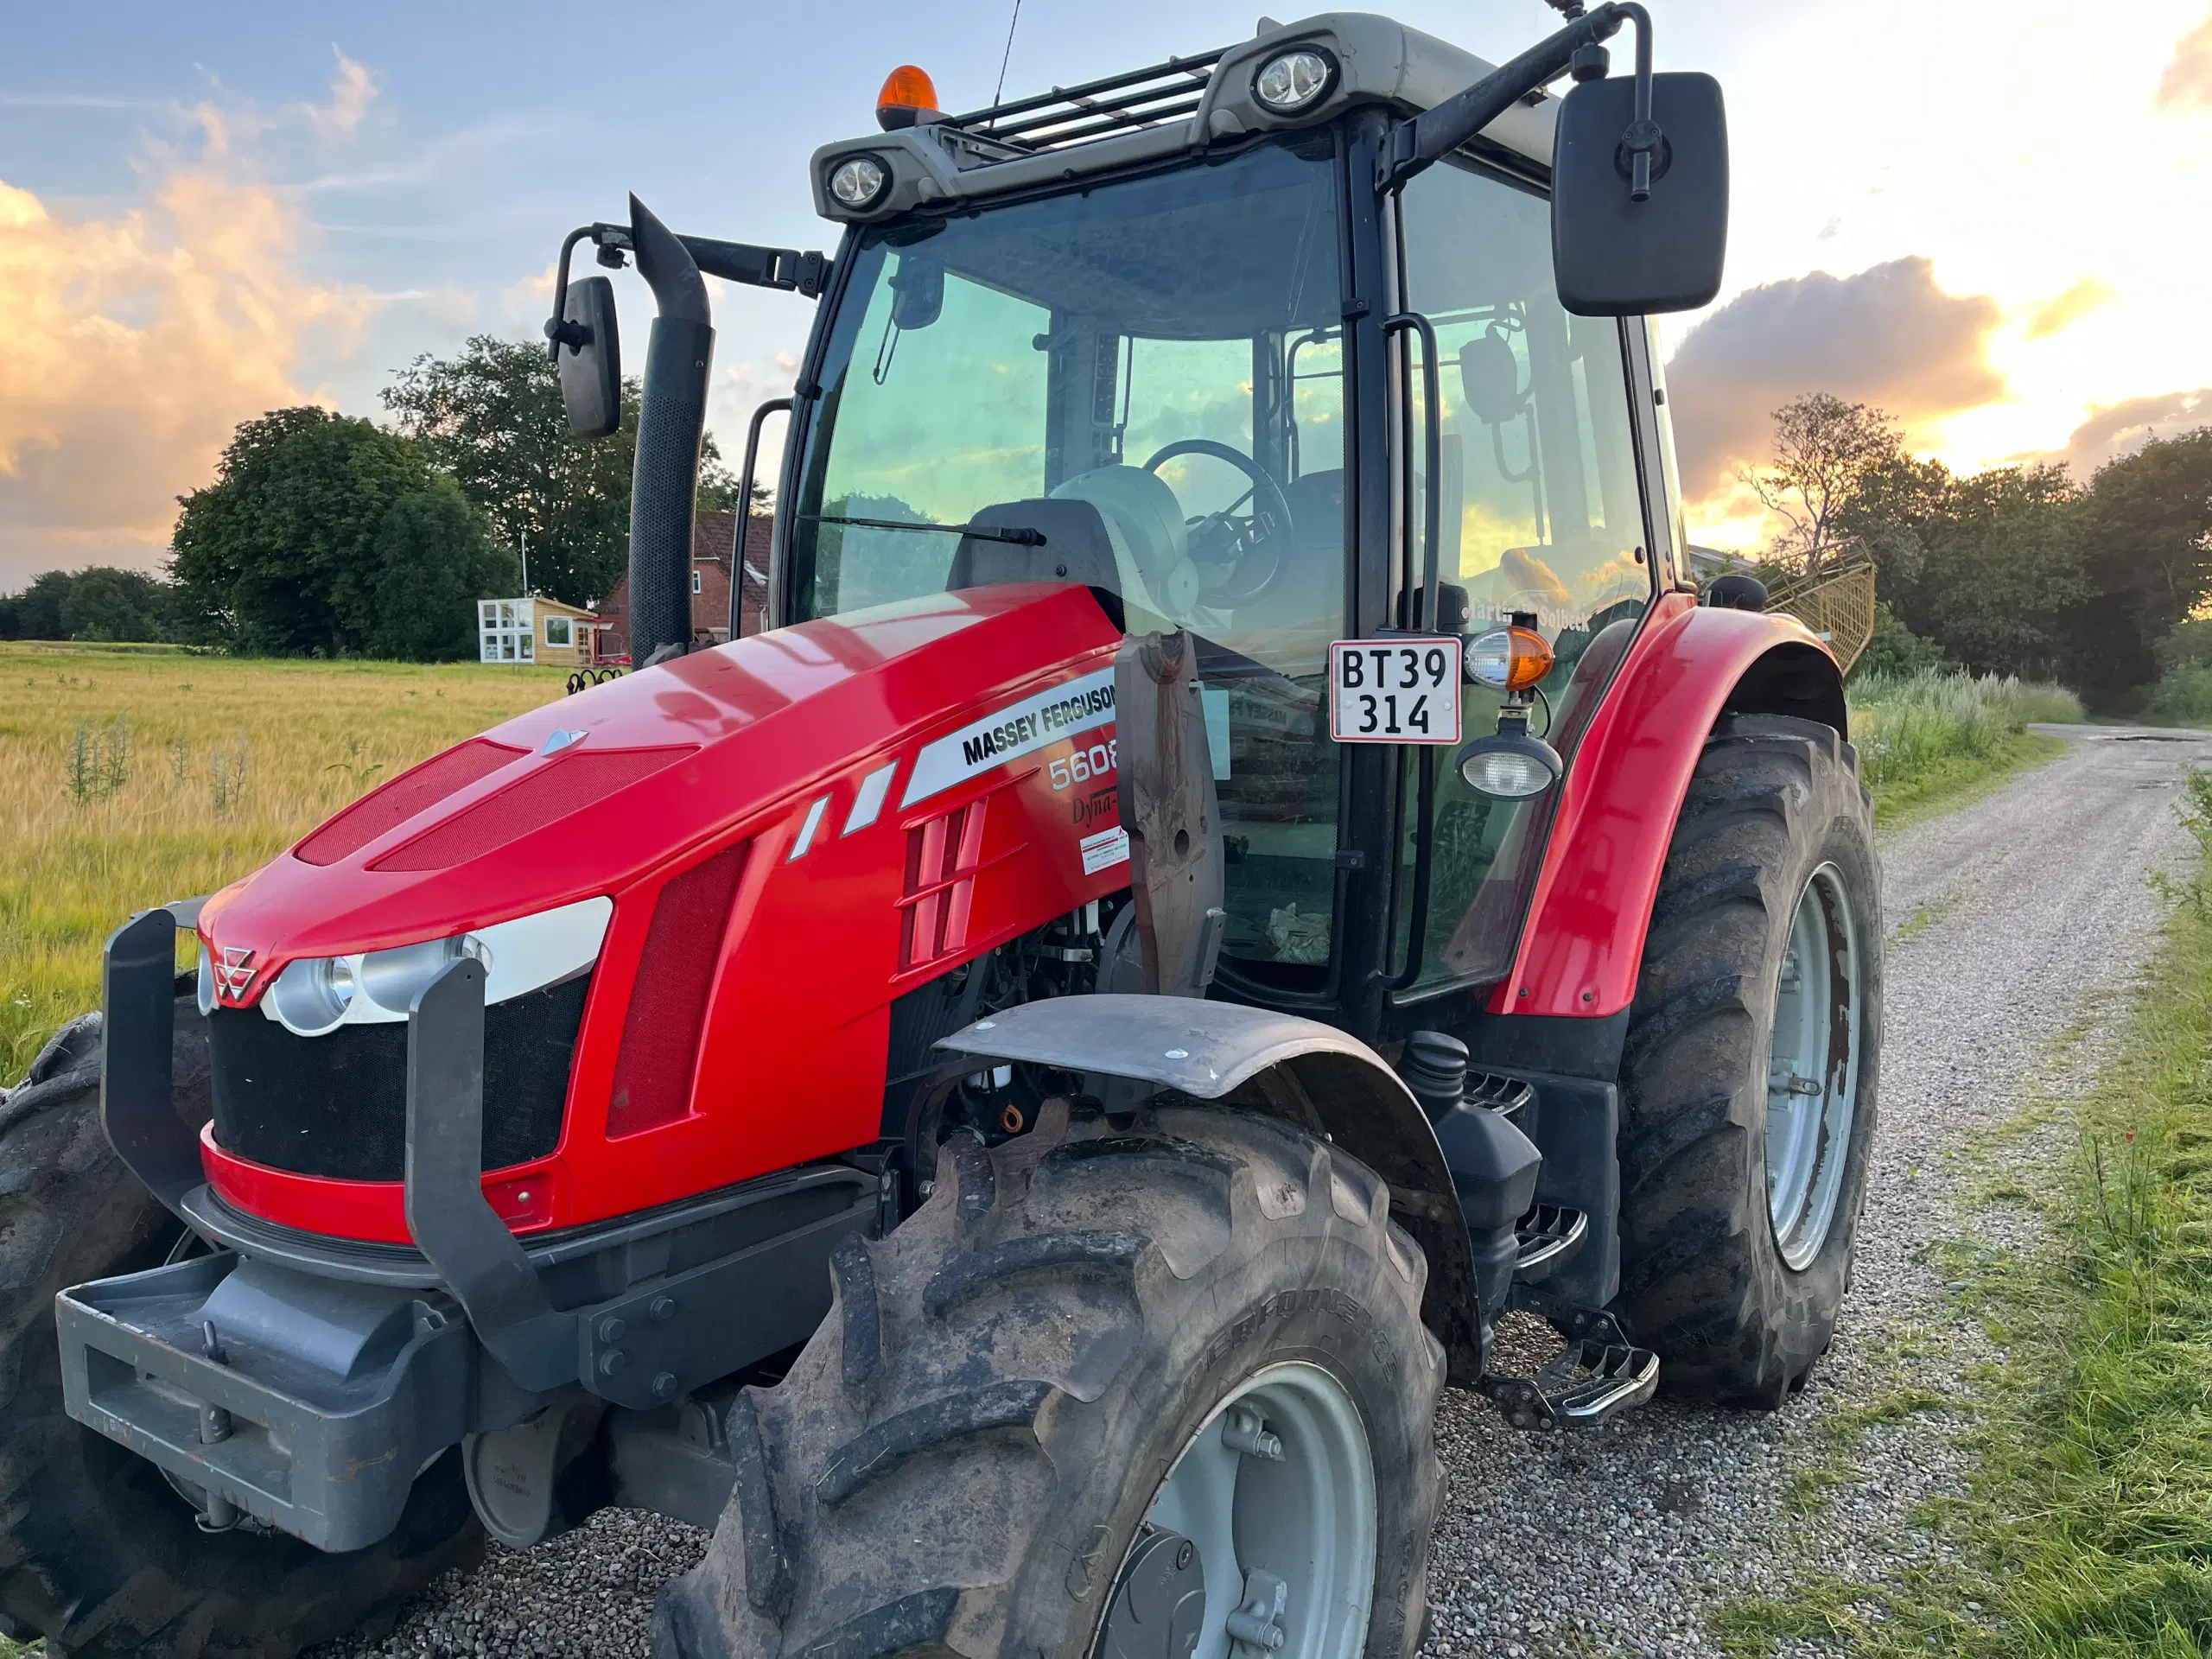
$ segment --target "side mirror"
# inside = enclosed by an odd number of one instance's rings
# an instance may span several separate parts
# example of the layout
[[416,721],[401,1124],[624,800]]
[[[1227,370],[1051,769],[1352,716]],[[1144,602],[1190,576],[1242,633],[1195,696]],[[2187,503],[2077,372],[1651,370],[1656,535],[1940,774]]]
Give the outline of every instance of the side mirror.
[[1496,329],[1466,340],[1459,354],[1462,401],[1474,419],[1492,427],[1516,417],[1524,407],[1528,393],[1521,386],[1519,365],[1510,342]]
[[918,257],[910,251],[901,257],[899,269],[893,278],[892,323],[902,332],[927,327],[938,320],[943,308],[944,268],[937,259]]
[[555,351],[564,409],[572,432],[583,438],[599,438],[613,435],[621,424],[622,400],[619,334],[613,286],[607,276],[591,276],[569,283]]
[[1553,246],[1558,296],[1565,310],[1580,315],[1620,316],[1694,309],[1712,302],[1722,284],[1728,213],[1728,162],[1726,118],[1719,85],[1708,74],[1676,73],[1653,75],[1651,116],[1662,137],[1651,156],[1649,198],[1634,200],[1631,181],[1635,82],[1632,77],[1589,80],[1574,86],[1562,101],[1554,136],[1552,208]]

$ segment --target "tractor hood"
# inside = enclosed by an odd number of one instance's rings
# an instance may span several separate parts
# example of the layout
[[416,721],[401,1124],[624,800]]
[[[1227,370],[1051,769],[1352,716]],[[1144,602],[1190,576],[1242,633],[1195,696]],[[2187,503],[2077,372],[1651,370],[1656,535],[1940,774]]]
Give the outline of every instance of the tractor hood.
[[[1093,675],[1109,666],[1120,635],[1087,588],[1057,583],[1009,585],[934,595],[781,629],[672,659],[528,712],[442,753],[353,803],[264,868],[211,899],[198,923],[221,1006],[249,1006],[292,960],[338,957],[437,940],[565,908],[602,930],[612,902],[703,848],[755,834],[801,810],[850,772],[861,795],[873,787],[886,826],[932,786],[921,774],[933,750],[878,784],[886,757],[909,753],[1007,705],[1063,669]],[[988,740],[962,777],[997,767]],[[510,934],[524,950],[546,945],[535,933]]]

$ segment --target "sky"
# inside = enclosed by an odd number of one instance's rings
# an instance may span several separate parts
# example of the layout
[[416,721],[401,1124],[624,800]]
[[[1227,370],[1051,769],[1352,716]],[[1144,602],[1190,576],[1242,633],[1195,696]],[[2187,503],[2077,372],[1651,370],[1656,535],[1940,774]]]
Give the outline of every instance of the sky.
[[[1007,50],[1008,5],[640,3],[625,7],[390,0],[376,7],[116,0],[102,7],[13,8],[0,101],[0,591],[46,568],[162,563],[179,494],[204,485],[238,421],[304,400],[373,416],[394,369],[481,332],[537,338],[560,238],[582,222],[625,219],[627,191],[690,232],[801,249],[835,245],[811,208],[804,162],[817,143],[872,130],[874,91],[892,66],[918,62],[956,110],[1009,97],[1223,44],[1252,32],[1254,8],[1213,0],[1025,0]],[[1959,468],[2063,459],[2081,475],[2148,438],[2212,421],[2212,336],[2202,295],[2212,254],[2212,0],[1652,0],[1658,67],[1715,73],[1727,97],[1735,175],[1727,286],[1707,312],[1668,320],[1670,391],[1697,539],[1748,547],[1765,532],[1738,475],[1759,458],[1774,405],[1812,389],[1877,403],[1899,418],[1914,448]],[[718,338],[709,423],[734,459],[753,406],[788,389],[814,307],[794,296],[715,287]],[[1540,0],[1408,0],[1392,14],[1497,61],[1556,22]],[[633,275],[619,280],[626,336],[642,346],[651,301]]]

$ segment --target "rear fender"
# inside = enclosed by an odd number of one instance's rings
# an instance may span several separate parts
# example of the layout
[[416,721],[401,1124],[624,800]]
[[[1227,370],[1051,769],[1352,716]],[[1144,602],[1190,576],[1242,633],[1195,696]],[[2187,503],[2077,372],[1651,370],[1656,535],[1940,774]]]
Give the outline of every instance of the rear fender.
[[1389,1184],[1395,1217],[1422,1248],[1429,1267],[1423,1319],[1446,1348],[1451,1381],[1470,1386],[1482,1375],[1478,1298],[1467,1232],[1441,1149],[1427,1116],[1398,1077],[1371,1048],[1340,1031],[1308,1020],[1239,1005],[1170,996],[1103,994],[1041,1000],[999,1012],[939,1041],[939,1049],[997,1061],[1024,1061],[1083,1073],[1131,1079],[1191,1097],[1274,1116],[1340,1147],[1367,1164]]
[[1573,758],[1510,974],[1491,994],[1491,1014],[1603,1018],[1620,1013],[1632,1002],[1650,911],[1680,808],[1706,739],[1723,713],[1771,713],[1821,721],[1847,737],[1841,672],[1827,648],[1794,617],[1694,606],[1681,595],[1665,601],[1637,640]]

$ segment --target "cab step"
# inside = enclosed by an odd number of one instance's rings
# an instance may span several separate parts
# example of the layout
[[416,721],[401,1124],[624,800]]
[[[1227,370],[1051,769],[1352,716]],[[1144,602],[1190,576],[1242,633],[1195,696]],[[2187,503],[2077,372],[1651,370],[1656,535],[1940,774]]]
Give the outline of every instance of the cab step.
[[1540,1203],[1520,1219],[1516,1229],[1518,1250],[1514,1275],[1517,1282],[1532,1285],[1549,1277],[1555,1269],[1566,1264],[1583,1246],[1590,1231],[1587,1214],[1578,1208]]
[[1618,1321],[1608,1313],[1586,1310],[1568,1321],[1569,1328],[1581,1332],[1529,1379],[1491,1375],[1476,1385],[1511,1425],[1526,1430],[1593,1427],[1649,1401],[1655,1394],[1661,1368],[1656,1353],[1630,1343]]

